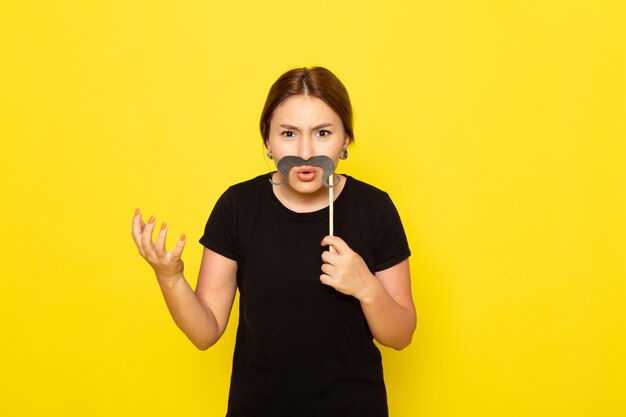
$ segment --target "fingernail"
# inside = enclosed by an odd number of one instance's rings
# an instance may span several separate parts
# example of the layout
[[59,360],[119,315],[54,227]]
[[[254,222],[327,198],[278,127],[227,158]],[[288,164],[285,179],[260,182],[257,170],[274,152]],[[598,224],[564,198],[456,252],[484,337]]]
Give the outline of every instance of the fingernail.
[[160,229],[163,230],[167,227],[166,223],[164,222],[163,222]]
[[148,222],[148,223],[152,223],[151,224],[155,222],[155,217],[153,216],[151,216]]
[[187,238],[186,237],[185,234],[181,234],[180,240],[183,241]]
[[139,214],[140,213],[140,209],[138,208],[136,208],[135,215],[135,216]]

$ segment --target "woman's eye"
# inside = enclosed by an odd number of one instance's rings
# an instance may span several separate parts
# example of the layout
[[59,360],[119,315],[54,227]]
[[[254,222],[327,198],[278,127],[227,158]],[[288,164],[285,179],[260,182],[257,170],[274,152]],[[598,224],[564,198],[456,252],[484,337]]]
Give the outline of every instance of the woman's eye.
[[281,134],[282,136],[290,138],[294,136],[294,132],[292,131],[283,131]]
[[327,130],[320,130],[318,133],[319,136],[324,137],[325,137],[331,134],[331,132]]

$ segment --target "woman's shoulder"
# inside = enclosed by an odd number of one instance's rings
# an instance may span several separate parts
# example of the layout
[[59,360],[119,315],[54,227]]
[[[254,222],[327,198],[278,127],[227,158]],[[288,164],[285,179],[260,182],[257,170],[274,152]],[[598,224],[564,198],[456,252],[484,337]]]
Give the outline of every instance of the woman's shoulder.
[[229,194],[242,195],[249,195],[250,192],[254,192],[256,190],[262,190],[268,188],[269,180],[269,174],[265,173],[253,178],[233,184],[227,189],[225,193]]
[[393,210],[394,204],[387,192],[371,184],[346,175],[347,180],[346,185],[337,202],[357,211],[368,215],[377,217],[381,215],[386,215],[391,210]]
[[357,197],[371,199],[376,199],[385,200],[389,199],[388,193],[381,189],[373,185],[355,178],[351,176],[343,174],[347,179],[348,189],[350,190],[349,194],[352,194]]
[[251,205],[258,204],[268,193],[270,186],[268,174],[263,174],[248,180],[236,183],[228,187],[221,195],[217,201],[216,205],[222,207],[240,208]]

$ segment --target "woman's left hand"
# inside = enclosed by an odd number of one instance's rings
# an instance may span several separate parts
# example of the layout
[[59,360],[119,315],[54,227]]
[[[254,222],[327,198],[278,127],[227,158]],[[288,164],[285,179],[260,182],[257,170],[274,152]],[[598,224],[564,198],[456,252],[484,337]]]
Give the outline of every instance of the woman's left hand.
[[323,263],[321,268],[323,273],[320,277],[320,281],[324,284],[332,287],[343,294],[350,295],[360,300],[364,300],[371,292],[370,289],[372,284],[375,279],[360,255],[352,250],[345,241],[336,236],[327,236],[321,241],[322,246],[331,246],[335,251],[325,251],[321,254]]
[[411,296],[409,263],[406,259],[391,267],[373,274],[369,270],[362,257],[351,249],[341,238],[334,236],[326,236],[321,242],[323,246],[332,246],[335,251],[325,251],[322,255],[322,273],[320,277],[320,281],[340,292],[354,297],[359,300],[369,327],[376,340],[382,344],[399,350],[409,345],[415,329],[416,321],[415,308]]

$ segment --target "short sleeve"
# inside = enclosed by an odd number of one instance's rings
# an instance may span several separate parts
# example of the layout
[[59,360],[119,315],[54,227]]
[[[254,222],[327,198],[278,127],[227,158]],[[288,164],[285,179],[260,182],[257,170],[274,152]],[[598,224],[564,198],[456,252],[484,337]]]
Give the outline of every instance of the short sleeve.
[[198,241],[207,248],[223,256],[236,261],[239,253],[236,236],[236,229],[237,225],[236,216],[236,208],[233,190],[229,189],[219,198],[210,215],[206,224],[203,236]]
[[381,216],[378,223],[375,234],[375,263],[374,268],[376,272],[384,270],[393,266],[408,258],[411,254],[407,239],[398,211],[390,198],[386,194],[386,199]]

